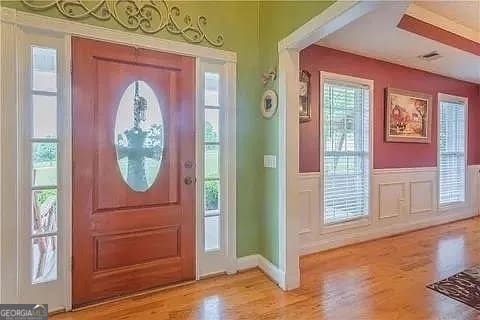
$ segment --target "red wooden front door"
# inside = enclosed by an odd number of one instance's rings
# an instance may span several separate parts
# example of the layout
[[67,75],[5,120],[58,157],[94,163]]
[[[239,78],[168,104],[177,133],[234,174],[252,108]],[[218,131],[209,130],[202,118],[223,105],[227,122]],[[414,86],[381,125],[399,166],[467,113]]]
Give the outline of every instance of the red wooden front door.
[[194,58],[77,38],[72,39],[73,130],[73,305],[78,306],[107,298],[195,278],[195,176],[194,75],[195,63]]

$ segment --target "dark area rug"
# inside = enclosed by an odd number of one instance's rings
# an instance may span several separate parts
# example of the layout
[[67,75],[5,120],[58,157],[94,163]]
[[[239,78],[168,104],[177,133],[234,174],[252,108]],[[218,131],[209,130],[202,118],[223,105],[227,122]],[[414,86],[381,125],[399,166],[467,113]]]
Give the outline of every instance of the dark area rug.
[[427,287],[448,297],[454,299],[474,308],[480,312],[480,265],[473,267],[456,274],[448,278],[427,286]]

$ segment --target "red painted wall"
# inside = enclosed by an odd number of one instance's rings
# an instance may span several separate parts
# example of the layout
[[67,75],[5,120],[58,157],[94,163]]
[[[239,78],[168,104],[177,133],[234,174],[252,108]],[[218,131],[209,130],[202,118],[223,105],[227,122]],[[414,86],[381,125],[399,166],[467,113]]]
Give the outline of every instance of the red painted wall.
[[[301,68],[310,72],[312,76],[311,80],[312,96],[311,94],[312,121],[300,124],[300,172],[313,172],[320,171],[319,146],[319,81],[320,71],[325,71],[374,80],[374,155],[374,168],[391,168],[434,167],[437,163],[437,98],[438,92],[465,97],[469,98],[468,115],[468,164],[480,164],[480,108],[480,86],[472,83],[461,81],[427,72],[323,47],[313,45],[300,52],[300,64]],[[407,143],[388,143],[384,141],[384,91],[386,87],[390,87],[427,93],[433,96],[432,144]]]

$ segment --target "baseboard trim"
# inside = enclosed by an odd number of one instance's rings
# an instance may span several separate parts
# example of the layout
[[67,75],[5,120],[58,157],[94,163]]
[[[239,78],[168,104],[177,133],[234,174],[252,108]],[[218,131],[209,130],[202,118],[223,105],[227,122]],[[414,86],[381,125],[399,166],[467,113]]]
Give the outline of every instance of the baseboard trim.
[[237,269],[238,271],[242,271],[255,268],[258,267],[259,263],[259,256],[261,255],[255,254],[253,255],[246,256],[238,258],[237,259]]
[[258,255],[258,261],[259,263],[258,267],[272,280],[278,285],[282,287],[282,283],[284,278],[283,271],[281,270],[267,259],[261,255]]
[[282,284],[284,280],[284,272],[263,256],[259,254],[249,255],[250,256],[241,257],[237,259],[237,269],[240,271],[246,270],[254,268],[258,268],[265,273],[266,276],[270,278],[273,282],[282,287]]

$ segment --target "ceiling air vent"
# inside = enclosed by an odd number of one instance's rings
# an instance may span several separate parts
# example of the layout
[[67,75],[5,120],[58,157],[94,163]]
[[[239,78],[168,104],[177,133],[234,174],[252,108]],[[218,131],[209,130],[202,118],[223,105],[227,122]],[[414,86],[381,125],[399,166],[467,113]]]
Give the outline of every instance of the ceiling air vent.
[[419,58],[426,61],[433,61],[441,58],[442,57],[438,52],[434,51],[431,52],[423,55],[421,55],[417,58]]

